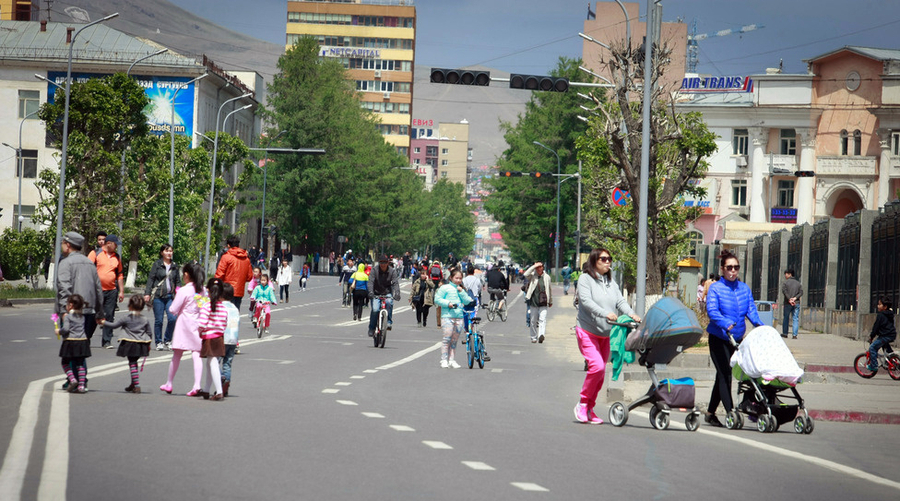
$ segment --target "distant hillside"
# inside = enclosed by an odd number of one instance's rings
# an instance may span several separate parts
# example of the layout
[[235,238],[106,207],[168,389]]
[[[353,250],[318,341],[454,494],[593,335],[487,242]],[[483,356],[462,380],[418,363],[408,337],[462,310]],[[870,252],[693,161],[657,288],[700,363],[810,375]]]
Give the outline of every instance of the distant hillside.
[[[185,10],[165,0],[55,0],[52,5],[51,20],[55,22],[88,22],[118,11],[120,15],[104,24],[120,31],[156,42],[185,55],[206,55],[226,70],[257,71],[269,84],[277,70],[276,64],[284,48],[220,26]],[[505,84],[493,84],[488,87],[474,87],[431,84],[429,80],[430,67],[416,66],[413,111],[413,118],[445,122],[458,122],[466,118],[470,124],[470,145],[473,149],[473,165],[493,165],[496,158],[507,148],[499,127],[500,120],[516,122],[530,96],[530,92],[509,90]],[[492,71],[493,76],[508,77],[508,74],[487,68],[480,68]],[[271,29],[285,30],[283,25]]]

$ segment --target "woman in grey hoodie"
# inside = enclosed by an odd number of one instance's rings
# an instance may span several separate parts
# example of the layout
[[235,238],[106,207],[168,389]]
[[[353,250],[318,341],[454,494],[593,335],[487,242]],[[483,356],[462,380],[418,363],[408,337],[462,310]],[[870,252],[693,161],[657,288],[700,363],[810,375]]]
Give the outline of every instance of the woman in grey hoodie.
[[620,292],[619,287],[612,279],[610,270],[612,262],[611,255],[607,249],[596,248],[590,253],[586,273],[578,279],[577,294],[579,304],[576,322],[576,331],[579,347],[588,364],[588,369],[580,396],[580,400],[574,410],[576,420],[583,423],[602,424],[603,420],[597,416],[593,411],[597,396],[604,382],[606,363],[610,355],[610,332],[612,327],[609,323],[617,320],[620,313],[628,315],[637,322],[641,320],[630,307]]

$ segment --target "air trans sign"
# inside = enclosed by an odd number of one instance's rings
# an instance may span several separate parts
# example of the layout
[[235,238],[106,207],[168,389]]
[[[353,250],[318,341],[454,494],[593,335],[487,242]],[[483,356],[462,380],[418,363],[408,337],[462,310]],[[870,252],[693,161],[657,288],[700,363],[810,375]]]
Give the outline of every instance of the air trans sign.
[[738,76],[716,77],[709,77],[689,76],[684,78],[682,83],[681,92],[694,93],[711,93],[734,92],[753,92],[753,80],[749,77]]

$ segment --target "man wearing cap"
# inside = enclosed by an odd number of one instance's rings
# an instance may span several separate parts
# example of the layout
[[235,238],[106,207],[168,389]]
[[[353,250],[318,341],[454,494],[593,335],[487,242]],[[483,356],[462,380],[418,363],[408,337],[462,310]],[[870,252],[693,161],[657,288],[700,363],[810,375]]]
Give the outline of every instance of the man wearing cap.
[[531,343],[543,343],[545,337],[548,308],[552,306],[552,302],[551,285],[549,275],[544,272],[544,266],[542,262],[536,262],[524,272],[524,276],[528,280],[528,284],[525,294],[526,301],[531,306],[532,318],[530,329],[531,339]]
[[55,307],[55,313],[62,319],[67,312],[66,307],[69,297],[73,294],[78,294],[82,296],[85,302],[83,313],[85,317],[86,332],[92,335],[96,325],[96,313],[100,308],[103,295],[96,265],[80,252],[84,243],[84,237],[76,232],[68,232],[63,237],[61,248],[62,257],[59,263],[56,278],[57,301]]
[[[116,235],[109,235],[106,239],[101,252],[92,251],[87,258],[95,264],[96,270],[99,277],[102,290],[102,316],[109,322],[113,322],[116,304],[124,300],[124,277],[122,260],[116,251],[120,242]],[[113,349],[112,340],[113,332],[112,328],[104,326],[102,332],[101,347]],[[89,338],[93,335],[94,327],[89,329],[86,325],[86,331]]]
[[393,301],[400,300],[399,281],[397,269],[390,266],[390,258],[386,255],[382,255],[377,266],[373,267],[369,279],[368,296],[370,301],[371,307],[370,319],[368,329],[368,335],[373,338],[377,321],[377,316],[380,306],[375,296],[392,296],[384,300],[384,306],[388,312],[387,328],[389,331],[392,327],[392,315]]

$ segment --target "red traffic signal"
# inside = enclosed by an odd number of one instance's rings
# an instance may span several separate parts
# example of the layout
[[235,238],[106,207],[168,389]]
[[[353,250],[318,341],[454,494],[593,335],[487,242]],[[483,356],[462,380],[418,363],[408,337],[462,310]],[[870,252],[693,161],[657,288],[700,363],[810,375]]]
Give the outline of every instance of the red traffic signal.
[[488,86],[490,82],[490,72],[483,71],[456,69],[432,68],[430,75],[430,83],[438,83],[460,85],[465,85]]
[[569,82],[567,78],[563,78],[548,76],[525,75],[519,74],[511,74],[509,87],[513,89],[520,89],[536,91],[567,92],[569,86]]
[[815,174],[816,175],[814,171],[795,171],[793,176],[800,177],[815,177]]

